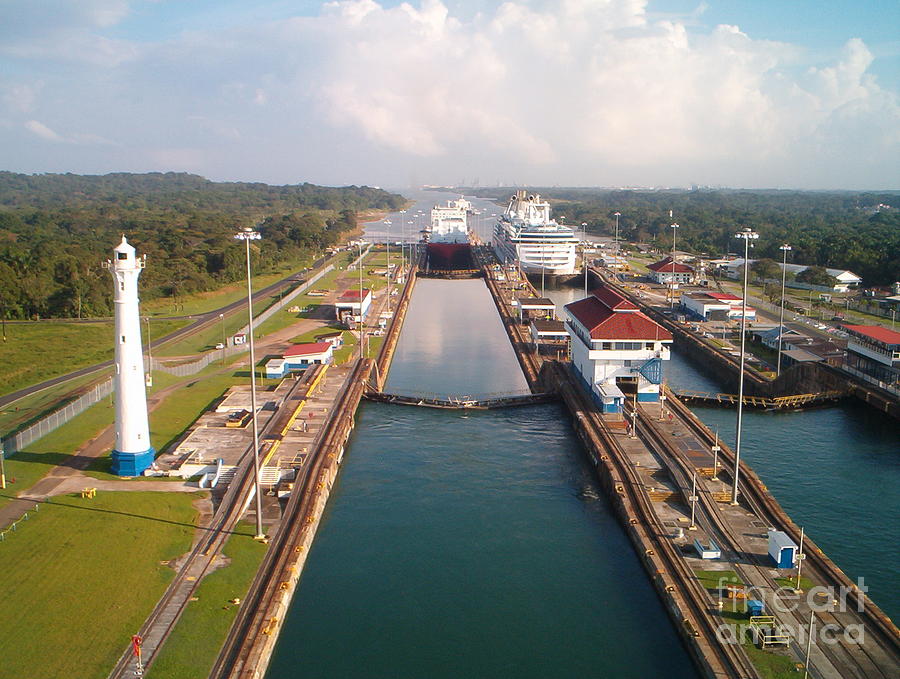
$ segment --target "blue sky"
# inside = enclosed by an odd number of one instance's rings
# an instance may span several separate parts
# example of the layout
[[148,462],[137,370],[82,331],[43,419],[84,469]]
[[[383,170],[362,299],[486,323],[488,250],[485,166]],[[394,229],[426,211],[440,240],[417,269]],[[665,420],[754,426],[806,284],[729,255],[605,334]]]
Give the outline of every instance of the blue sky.
[[23,0],[0,2],[0,169],[25,172],[191,171],[215,179],[297,183],[401,185],[469,181],[534,184],[680,186],[691,184],[795,188],[900,188],[900,2],[763,2],[660,0],[513,0],[509,2],[341,0],[337,2],[220,0]]

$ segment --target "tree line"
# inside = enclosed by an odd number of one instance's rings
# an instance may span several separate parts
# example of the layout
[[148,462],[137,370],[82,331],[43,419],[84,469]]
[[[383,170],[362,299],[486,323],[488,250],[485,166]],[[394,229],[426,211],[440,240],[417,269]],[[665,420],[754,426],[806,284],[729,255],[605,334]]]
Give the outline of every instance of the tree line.
[[[619,234],[625,240],[651,244],[663,250],[672,248],[672,223],[678,223],[676,243],[679,250],[712,256],[743,252],[734,234],[747,226],[760,234],[750,258],[782,259],[781,244],[791,244],[787,262],[850,270],[862,277],[866,285],[885,285],[900,279],[900,192],[842,192],[715,190],[668,190],[652,191],[549,188],[534,188],[552,201],[555,218],[577,228],[584,222],[590,234],[614,235],[615,212],[619,212]],[[504,205],[514,188],[477,190],[478,195],[495,198]]]
[[182,295],[215,288],[244,277],[245,247],[232,237],[239,228],[251,226],[260,231],[262,239],[252,243],[252,267],[259,274],[287,263],[310,261],[327,248],[336,245],[346,233],[357,229],[357,213],[362,210],[397,210],[405,203],[401,196],[368,187],[325,187],[308,184],[277,186],[254,183],[221,183],[185,173],[114,174],[95,176],[67,174],[26,175],[0,171],[0,315],[12,319],[48,317],[79,318],[112,315],[112,288],[109,273],[101,267],[123,234],[149,262],[141,278],[141,298],[147,300],[169,296],[176,302]]

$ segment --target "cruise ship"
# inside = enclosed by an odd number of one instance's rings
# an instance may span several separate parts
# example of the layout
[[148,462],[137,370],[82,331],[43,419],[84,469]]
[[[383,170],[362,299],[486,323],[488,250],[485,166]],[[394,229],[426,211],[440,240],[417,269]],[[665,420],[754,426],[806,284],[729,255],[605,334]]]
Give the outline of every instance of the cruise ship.
[[498,258],[505,263],[517,263],[525,274],[544,274],[550,276],[573,276],[576,272],[576,249],[578,239],[573,229],[559,224],[550,217],[550,204],[538,195],[528,195],[526,191],[520,189],[511,199],[505,212],[499,219],[494,229],[493,246]]
[[458,200],[448,201],[446,205],[435,205],[431,212],[430,243],[469,243],[469,236],[467,222],[467,216],[471,208],[471,203],[462,197]]

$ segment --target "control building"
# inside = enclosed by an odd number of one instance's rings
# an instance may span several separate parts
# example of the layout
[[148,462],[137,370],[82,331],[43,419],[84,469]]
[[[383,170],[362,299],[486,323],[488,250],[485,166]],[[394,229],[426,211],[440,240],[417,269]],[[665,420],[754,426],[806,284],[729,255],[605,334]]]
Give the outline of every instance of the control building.
[[608,413],[621,413],[625,397],[634,398],[635,391],[638,402],[658,402],[662,375],[662,361],[669,359],[672,336],[667,330],[642,313],[637,306],[612,289],[604,287],[596,290],[591,296],[566,305],[567,320],[565,325],[570,337],[572,363],[576,373],[602,411]]

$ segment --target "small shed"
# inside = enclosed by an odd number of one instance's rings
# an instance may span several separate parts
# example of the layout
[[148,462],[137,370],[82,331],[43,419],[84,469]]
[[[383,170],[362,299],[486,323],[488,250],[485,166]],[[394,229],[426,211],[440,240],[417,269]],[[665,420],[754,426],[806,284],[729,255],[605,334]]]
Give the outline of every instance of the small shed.
[[768,554],[773,561],[776,568],[793,568],[795,564],[798,547],[784,531],[776,531],[772,530],[768,532]]
[[344,345],[343,336],[343,331],[337,331],[325,333],[315,336],[316,342],[328,342],[336,349]]
[[553,301],[547,298],[539,298],[531,297],[529,298],[520,298],[515,300],[515,304],[518,308],[520,321],[524,322],[536,318],[546,318],[551,319],[555,317],[556,306]]

